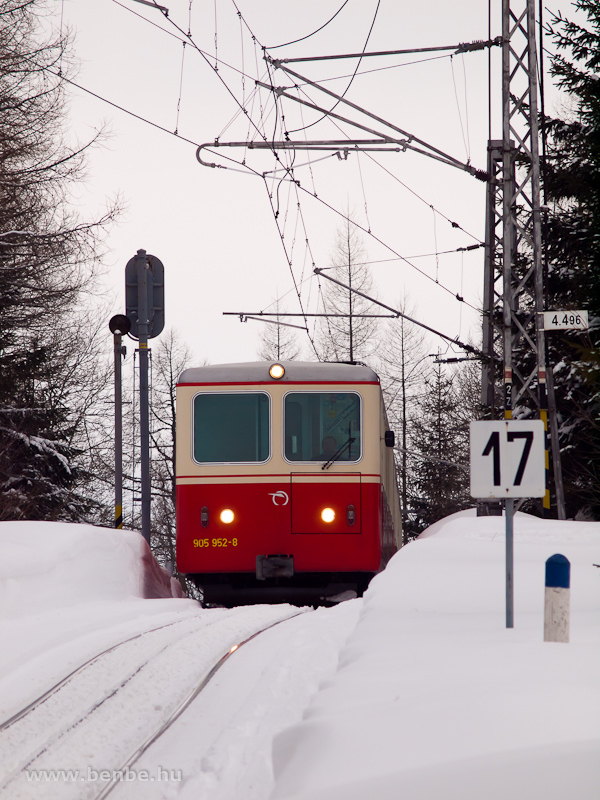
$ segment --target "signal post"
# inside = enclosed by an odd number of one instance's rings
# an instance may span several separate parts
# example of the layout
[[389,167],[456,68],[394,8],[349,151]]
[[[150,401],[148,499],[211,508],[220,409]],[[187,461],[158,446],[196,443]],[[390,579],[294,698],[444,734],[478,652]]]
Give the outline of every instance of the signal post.
[[158,258],[148,254],[141,248],[134,257],[129,260],[125,268],[126,290],[126,314],[131,323],[131,336],[139,341],[139,392],[141,492],[142,534],[150,545],[151,497],[150,464],[149,386],[148,375],[148,340],[160,334],[164,327],[164,266]]

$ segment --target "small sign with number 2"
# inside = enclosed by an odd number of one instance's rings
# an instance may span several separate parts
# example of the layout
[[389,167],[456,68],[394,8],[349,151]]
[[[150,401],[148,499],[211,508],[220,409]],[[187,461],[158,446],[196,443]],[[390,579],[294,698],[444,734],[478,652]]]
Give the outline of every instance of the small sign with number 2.
[[470,423],[470,494],[476,498],[544,497],[545,492],[545,469],[544,424],[541,420],[520,421],[505,420],[503,421],[478,421]]

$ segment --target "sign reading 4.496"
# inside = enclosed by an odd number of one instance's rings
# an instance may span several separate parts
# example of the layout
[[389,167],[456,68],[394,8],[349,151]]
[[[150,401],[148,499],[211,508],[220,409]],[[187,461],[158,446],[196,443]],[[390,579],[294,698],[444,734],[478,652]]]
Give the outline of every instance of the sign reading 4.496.
[[540,420],[523,421],[505,420],[503,421],[479,421],[470,423],[470,494],[476,498],[544,497],[545,493],[545,466],[544,423]]
[[544,326],[544,330],[587,330],[589,326],[588,319],[588,312],[584,310],[576,311],[549,311],[543,312]]

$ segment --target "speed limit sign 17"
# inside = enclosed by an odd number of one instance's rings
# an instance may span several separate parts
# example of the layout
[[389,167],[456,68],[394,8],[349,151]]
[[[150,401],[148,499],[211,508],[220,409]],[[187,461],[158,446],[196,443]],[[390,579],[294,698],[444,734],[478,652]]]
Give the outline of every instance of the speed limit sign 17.
[[544,423],[540,420],[523,421],[505,420],[503,421],[478,421],[470,423],[470,494],[475,498],[543,497],[545,493],[545,466]]

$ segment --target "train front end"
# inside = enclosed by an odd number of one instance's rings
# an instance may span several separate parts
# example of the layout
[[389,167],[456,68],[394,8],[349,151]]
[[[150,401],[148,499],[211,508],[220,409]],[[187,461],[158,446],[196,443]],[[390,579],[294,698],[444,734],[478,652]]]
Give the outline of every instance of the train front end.
[[286,362],[277,365],[258,363],[201,367],[184,371],[177,386],[177,563],[179,571],[190,576],[202,590],[205,602],[232,606],[252,602],[318,603],[352,590],[359,595],[395,548],[389,529],[390,510],[382,483],[382,443],[385,429],[378,376],[367,367],[354,365]]

